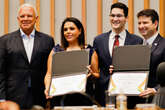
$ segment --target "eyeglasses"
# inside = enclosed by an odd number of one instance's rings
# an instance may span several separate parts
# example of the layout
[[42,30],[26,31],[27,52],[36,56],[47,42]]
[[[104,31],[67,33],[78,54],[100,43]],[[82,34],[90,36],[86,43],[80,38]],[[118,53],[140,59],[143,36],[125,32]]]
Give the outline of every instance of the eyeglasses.
[[117,15],[113,14],[109,14],[111,15],[109,16],[114,18],[115,17],[120,18],[125,16],[121,14],[115,14]]

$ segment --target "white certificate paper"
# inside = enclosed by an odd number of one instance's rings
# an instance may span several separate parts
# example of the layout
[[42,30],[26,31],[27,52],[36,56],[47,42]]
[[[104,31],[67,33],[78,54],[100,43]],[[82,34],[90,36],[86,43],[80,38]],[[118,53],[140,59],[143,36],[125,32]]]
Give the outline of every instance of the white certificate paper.
[[113,74],[110,79],[110,82],[108,90],[109,91],[111,95],[120,94],[121,92],[127,95],[139,95],[143,90],[144,92],[147,83],[148,71],[144,71],[142,72],[117,72],[113,73]]
[[69,93],[78,92],[85,92],[86,82],[86,74],[80,74],[76,75],[59,77],[55,78],[57,77],[52,78],[52,80],[49,93],[50,96],[56,96],[65,94]]

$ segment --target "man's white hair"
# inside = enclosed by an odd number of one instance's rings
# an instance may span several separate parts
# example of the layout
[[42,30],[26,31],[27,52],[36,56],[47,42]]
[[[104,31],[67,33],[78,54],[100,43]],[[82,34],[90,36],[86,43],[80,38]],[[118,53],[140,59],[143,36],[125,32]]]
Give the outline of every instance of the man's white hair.
[[37,11],[34,5],[33,5],[29,3],[25,3],[21,5],[18,9],[18,17],[19,15],[20,10],[24,7],[32,7],[34,9],[35,15],[36,16],[38,16]]

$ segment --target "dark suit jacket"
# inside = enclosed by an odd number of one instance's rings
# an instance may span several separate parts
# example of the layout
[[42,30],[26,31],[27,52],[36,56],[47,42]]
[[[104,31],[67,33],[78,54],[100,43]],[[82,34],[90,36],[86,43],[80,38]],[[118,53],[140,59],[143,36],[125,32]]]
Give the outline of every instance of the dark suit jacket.
[[[151,52],[150,63],[150,69],[149,74],[147,87],[152,88],[158,89],[159,87],[158,82],[156,76],[156,72],[157,68],[160,63],[165,61],[165,39],[158,34],[158,35],[152,44]],[[129,97],[131,98],[128,97],[128,104],[129,102],[133,102],[130,104],[127,105],[131,105],[127,107],[133,108],[133,106],[134,108],[137,103],[143,103],[147,102],[148,103],[152,103],[153,101],[153,96],[150,96],[146,101],[144,98],[136,97],[137,98],[133,97]],[[161,96],[159,94],[155,96],[159,99],[156,100],[159,101],[159,100],[162,101],[159,97]],[[156,102],[156,103],[157,104],[159,102]],[[162,97],[164,97],[163,95]],[[161,101],[160,103],[162,103]]]
[[156,72],[157,68],[160,63],[165,61],[165,38],[164,38],[158,34],[158,35],[152,44],[151,53],[150,68],[148,83],[148,87],[155,88],[157,89],[158,82],[156,80]]
[[[33,105],[35,104],[44,106],[46,101],[44,93],[44,77],[46,73],[47,67],[47,60],[48,56],[54,45],[54,43],[53,38],[52,38],[47,35],[37,31],[35,33],[33,50],[31,60],[31,62],[29,63],[23,43],[22,36],[21,38],[20,30],[16,31],[8,34],[1,37],[0,40],[0,99],[12,100],[13,101],[17,102],[21,107],[22,108],[29,108]],[[31,86],[30,88],[28,84],[31,79]]]
[[165,87],[164,86],[160,86],[160,88],[158,90],[158,94],[155,95],[153,100],[153,104],[154,103],[161,108],[165,109]]
[[[109,32],[101,34],[102,35],[97,36],[94,40],[93,46],[98,55],[99,62],[100,74],[100,78],[98,80],[96,87],[96,100],[103,106],[105,106],[105,90],[109,89],[108,88],[108,85],[110,76],[109,71],[109,67],[112,63],[112,58],[109,51],[109,36],[111,32],[110,30]],[[143,39],[135,35],[131,34],[127,31],[126,32],[126,37],[124,45],[130,45],[141,44],[143,43]]]
[[157,94],[154,95],[153,103],[154,103],[161,108],[164,108],[165,110],[165,73],[164,75],[165,69],[165,62],[163,62],[159,64],[157,68],[156,74],[158,83],[159,83],[159,88]]

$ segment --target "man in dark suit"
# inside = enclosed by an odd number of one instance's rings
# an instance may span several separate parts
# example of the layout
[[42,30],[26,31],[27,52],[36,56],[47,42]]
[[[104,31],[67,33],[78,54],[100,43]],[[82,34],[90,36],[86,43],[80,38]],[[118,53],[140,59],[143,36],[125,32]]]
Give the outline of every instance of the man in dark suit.
[[96,37],[94,40],[93,46],[95,50],[94,54],[92,55],[91,68],[94,74],[99,72],[100,76],[97,81],[96,84],[96,100],[103,106],[105,106],[105,92],[108,88],[108,85],[110,77],[109,68],[112,63],[112,52],[115,40],[115,36],[118,35],[119,35],[118,42],[119,40],[119,46],[130,45],[141,44],[143,43],[143,39],[135,35],[131,34],[125,29],[125,25],[127,21],[128,17],[128,8],[125,4],[119,2],[115,3],[111,6],[110,15],[110,23],[112,28],[113,29],[108,32],[102,34]]
[[35,9],[32,5],[28,4],[22,4],[18,11],[18,17],[17,17],[20,28],[20,29],[16,31],[3,36],[0,39],[0,101],[10,100],[15,102],[19,104],[22,110],[23,109],[28,109],[32,107],[34,105],[39,105],[43,106],[45,105],[46,101],[44,93],[44,78],[46,73],[47,67],[47,60],[48,56],[54,45],[54,43],[53,38],[43,33],[39,32],[35,30],[35,24],[38,17]]
[[165,71],[165,62],[163,62],[159,64],[157,68],[156,74],[157,78],[157,80],[160,86],[158,90],[157,91],[157,95],[156,93],[153,99],[153,103],[154,103],[161,108],[165,109],[165,73],[164,75]]
[[[140,94],[139,96],[144,97],[146,97],[154,95],[157,91],[158,87],[158,83],[156,79],[156,72],[157,68],[160,63],[165,61],[165,40],[158,32],[159,21],[159,17],[157,13],[154,9],[146,9],[141,11],[137,14],[138,20],[138,29],[140,33],[144,38],[146,43],[150,45],[152,45],[151,51],[150,68],[147,89]],[[151,99],[150,97],[148,101],[150,102],[152,101],[152,97]]]

